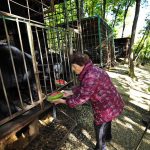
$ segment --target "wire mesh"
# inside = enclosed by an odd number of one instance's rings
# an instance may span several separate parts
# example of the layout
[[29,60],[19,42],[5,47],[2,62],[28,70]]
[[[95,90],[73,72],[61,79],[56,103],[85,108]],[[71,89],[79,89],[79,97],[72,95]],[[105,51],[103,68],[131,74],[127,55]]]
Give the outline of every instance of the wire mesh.
[[[90,56],[94,63],[98,63],[101,67],[106,66],[110,66],[114,60],[113,35],[111,28],[107,24],[107,23],[98,16],[83,18],[85,15],[83,12],[83,1],[72,0],[47,1],[43,0],[1,0],[0,7],[0,28],[1,26],[0,35],[0,43],[1,49],[6,43],[9,54],[8,55],[10,65],[7,69],[4,59],[1,59],[0,73],[1,97],[1,106],[4,106],[5,110],[0,114],[0,118],[7,120],[0,122],[2,124],[32,108],[39,104],[42,106],[43,98],[42,94],[47,95],[52,92],[60,89],[55,82],[58,79],[63,79],[69,83],[75,76],[72,72],[69,61],[69,55],[76,51],[87,52]],[[6,69],[11,70],[8,75],[4,74]],[[18,53],[20,61],[15,57],[17,52]],[[9,86],[10,79],[13,86]],[[13,96],[12,93],[16,93]]]
[[[15,0],[9,0],[5,1],[3,0],[0,4],[0,11],[1,15],[0,20],[0,25],[1,29],[0,34],[0,40],[1,46],[7,45],[9,53],[8,55],[10,66],[8,69],[12,70],[5,77],[4,70],[6,69],[5,62],[1,60],[1,89],[3,89],[1,96],[2,100],[1,103],[5,110],[1,109],[0,123],[2,124],[32,108],[37,105],[43,101],[42,93],[46,95],[61,88],[56,86],[55,81],[57,79],[63,79],[69,82],[72,80],[72,75],[71,68],[69,62],[69,55],[73,52],[72,41],[72,37],[77,39],[79,36],[75,33],[69,29],[68,22],[73,20],[77,20],[77,9],[76,2],[68,1],[61,1],[53,3],[51,2],[39,0],[21,0],[23,1]],[[19,57],[20,61],[19,63],[18,60],[15,56],[16,51],[21,55]],[[10,81],[13,80],[13,86],[7,86]],[[63,23],[65,23],[65,27],[58,26]],[[78,42],[76,39],[76,50],[77,48]],[[70,7],[69,12],[67,9],[68,5]],[[25,86],[23,81],[25,77]],[[16,94],[12,96],[15,90]],[[13,77],[8,80],[9,76]],[[29,59],[31,63],[32,62],[29,66]],[[32,78],[29,77],[32,73]],[[22,68],[19,71],[18,68]],[[13,52],[13,48],[15,49]]]

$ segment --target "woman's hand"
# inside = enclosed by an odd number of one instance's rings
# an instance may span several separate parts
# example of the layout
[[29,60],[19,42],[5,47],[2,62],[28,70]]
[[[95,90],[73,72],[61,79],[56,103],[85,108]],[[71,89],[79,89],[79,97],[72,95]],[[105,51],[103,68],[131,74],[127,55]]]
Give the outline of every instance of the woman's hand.
[[60,104],[66,104],[66,100],[63,99],[59,99],[53,102],[55,105]]
[[67,97],[73,95],[73,94],[72,90],[65,90],[63,91],[64,95],[63,97]]

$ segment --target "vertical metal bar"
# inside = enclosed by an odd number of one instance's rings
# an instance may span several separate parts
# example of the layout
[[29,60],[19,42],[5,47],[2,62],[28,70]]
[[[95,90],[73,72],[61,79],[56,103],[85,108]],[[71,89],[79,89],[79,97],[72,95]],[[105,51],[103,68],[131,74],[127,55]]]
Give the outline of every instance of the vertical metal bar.
[[[64,14],[64,21],[66,25],[67,29],[67,31],[69,31],[69,27],[68,16],[67,6],[67,2],[68,1],[64,0],[63,6]],[[67,36],[66,40],[66,45],[68,48],[68,43],[71,44],[70,43],[70,37],[68,33],[69,32],[65,32],[66,34],[66,38]],[[68,42],[67,44],[67,40]],[[70,46],[71,45],[69,45],[69,46]],[[69,48],[70,50],[70,47]]]
[[[65,20],[67,27],[67,29],[65,33],[64,38],[66,44],[66,48],[68,44],[66,43],[69,43],[69,51],[67,48],[67,53],[65,54],[64,52],[65,67],[67,67],[68,65],[69,77],[70,79],[73,78],[73,71],[72,73],[71,68],[69,60],[69,55],[72,54],[73,54],[73,49],[72,40],[72,36],[71,31],[69,25],[68,15],[67,2],[68,1],[64,0],[64,8],[65,12],[64,13],[66,21]],[[71,4],[72,4],[70,0],[70,7],[72,10]],[[66,73],[66,78],[67,76],[67,71]],[[73,17],[72,20],[73,22]],[[72,25],[73,27],[73,24]]]
[[[62,61],[62,53],[61,53],[61,49],[60,49],[60,37],[59,36],[60,35],[60,31],[57,29],[57,38],[58,40],[57,40],[58,42],[57,43],[58,43],[58,49],[59,49],[60,64],[62,65],[60,67],[64,67],[62,66],[63,64],[62,63],[64,62]],[[64,70],[64,68],[63,69],[62,71],[63,71],[63,79],[64,79],[64,74],[66,72],[66,69]],[[59,68],[62,69],[62,68]],[[64,71],[65,71],[65,72]],[[60,78],[60,77],[59,78]]]
[[41,106],[42,110],[43,109],[42,98],[42,92],[39,79],[39,74],[37,65],[35,53],[34,49],[33,36],[31,27],[30,23],[26,23],[27,27],[28,38],[31,52],[33,64],[33,66],[35,77],[37,87],[37,91],[38,93],[39,99]]
[[89,47],[89,43],[88,32],[88,28],[87,30],[88,26],[88,22],[87,19],[83,25],[84,35],[85,41],[84,45],[85,43],[85,48],[89,51],[90,51],[92,57],[92,52],[90,48]]
[[[95,48],[96,42],[95,37],[95,33],[93,28],[91,27],[91,36],[92,34],[91,39],[92,42],[91,43],[91,46],[93,42],[93,46],[92,49],[94,50],[95,56],[95,63],[97,63],[97,50]],[[91,19],[91,23],[90,26],[92,26],[93,23],[95,23],[93,16]]]
[[72,42],[73,44],[72,39],[73,35],[72,37],[72,32],[73,31],[69,30],[70,40],[70,52],[68,53],[73,54],[73,45]]
[[[53,117],[56,119],[57,116],[56,107],[57,106],[53,105]],[[56,77],[54,69],[53,68],[54,74],[54,80],[56,80]],[[53,57],[52,58],[52,54],[51,52],[52,64],[54,64]],[[54,46],[55,44],[55,38],[53,33]],[[54,22],[54,24],[55,24],[55,23]],[[55,31],[54,32],[55,34]]]
[[30,83],[29,78],[27,74],[28,74],[26,62],[24,53],[22,40],[20,28],[18,19],[16,17],[17,26],[19,38],[20,43],[21,47],[21,48],[23,59],[25,70],[27,76],[27,80],[29,91],[30,96],[31,100],[32,105],[33,103],[33,97],[32,96]]
[[[56,76],[54,68],[54,61],[53,56],[51,51],[50,54],[51,52],[51,57],[53,68],[54,80],[56,80]],[[52,40],[53,38],[52,42],[53,40],[53,45],[55,46],[55,31],[56,33],[55,29],[53,29]],[[55,52],[57,51],[55,50],[54,50]],[[53,47],[55,48],[57,47]],[[57,57],[57,56],[56,55],[56,57]],[[56,59],[56,61],[57,61],[57,60]]]
[[102,68],[103,65],[102,54],[102,50],[101,43],[102,45],[101,40],[102,36],[101,38],[101,32],[100,28],[101,26],[100,21],[100,17],[98,15],[98,30],[99,42],[100,56],[100,65]]
[[29,4],[28,0],[26,0],[28,12],[29,21],[30,19],[30,11]]
[[[53,29],[52,27],[53,31],[53,35],[55,34],[55,32],[54,28],[56,23],[55,24],[54,16],[54,12],[52,12],[52,16],[51,16],[54,21],[53,22]],[[57,115],[56,117],[56,107],[57,106],[53,105],[53,116],[56,120]],[[53,57],[52,56],[52,52],[50,52],[52,61],[52,64],[54,64]],[[54,69],[53,68],[54,80],[56,80],[56,77]],[[51,34],[51,36],[53,39],[51,41],[53,42],[54,39],[55,42],[55,37],[53,36]],[[49,20],[49,27],[50,25],[50,18]],[[50,42],[50,35],[49,37],[49,42]],[[49,17],[49,14],[48,15]],[[49,44],[50,44],[50,43],[49,43]]]
[[107,56],[106,57],[107,61],[106,59],[106,66],[110,65],[109,64],[109,53],[108,44],[107,33],[107,29],[106,27],[104,33],[105,31],[104,35],[104,39],[106,40],[104,40],[106,44],[105,44]]
[[[49,66],[53,64],[53,58],[50,50],[48,53],[49,54],[50,52],[50,57],[52,61],[52,64],[49,64],[49,56],[48,59],[48,66],[51,67]],[[50,34],[49,36],[50,33],[50,30],[49,29],[47,35],[49,44],[50,46],[50,40],[51,42],[50,38]],[[52,72],[54,74],[53,69],[53,67],[51,71],[50,69],[50,73],[49,75],[50,77]],[[52,88],[52,92],[54,90],[53,87]],[[52,82],[51,85],[52,86]],[[56,76],[54,76],[54,77],[55,77]],[[52,81],[52,80],[51,79],[51,81]]]
[[[52,64],[50,65],[54,65],[54,62],[52,52],[50,52],[51,56]],[[55,72],[53,67],[54,80],[56,80],[56,77]]]
[[[54,44],[54,48],[56,55],[56,64],[58,64],[58,58],[56,48],[58,50],[59,49],[59,45],[57,43],[57,47],[56,44],[55,39],[57,38],[58,26],[57,29],[55,25],[59,22],[57,22],[57,13],[56,15],[57,11],[55,11],[55,23],[54,28],[53,39],[54,43],[52,44]],[[56,76],[55,71],[54,69],[54,73],[55,81],[57,79]],[[54,66],[54,61],[53,64]],[[53,14],[54,16],[54,13]],[[56,37],[55,38],[55,36],[56,36]],[[58,41],[58,40],[57,39],[57,41]],[[59,52],[58,51],[58,53],[59,53]],[[57,66],[58,68],[58,65]],[[59,77],[58,76],[58,78],[59,78]]]
[[8,108],[10,116],[11,117],[12,116],[12,112],[11,111],[9,102],[8,98],[7,93],[4,82],[1,70],[1,67],[0,69],[0,77],[3,89],[6,101]]
[[96,23],[94,20],[96,20],[96,18],[93,18],[94,26],[93,34],[95,35],[93,35],[95,40],[94,46],[96,46],[94,48],[96,52],[96,63],[98,63],[99,59],[98,61],[97,51],[96,47],[99,46],[96,44],[98,44],[97,40],[97,36]]
[[[113,58],[113,62],[114,64],[116,60],[115,53],[115,49],[114,44],[115,46],[114,41],[113,35],[111,41],[112,39],[112,46],[111,44],[112,48]],[[111,34],[113,34],[113,31],[111,29]]]
[[4,15],[3,18],[4,26],[5,30],[8,43],[9,51],[10,55],[13,68],[14,76],[15,74],[15,79],[16,83],[19,96],[19,97],[21,104],[23,110],[24,108],[23,107],[23,103],[20,91],[20,89],[19,85],[16,71],[14,62],[13,57],[12,51],[11,51],[9,37],[7,27],[6,22],[4,18]]
[[[71,80],[71,73],[72,71],[71,71],[70,60],[69,60],[69,56],[70,54],[73,54],[73,51],[72,51],[72,44],[70,45],[69,51],[67,51],[66,56],[64,56],[65,57],[65,62],[68,66],[69,67],[69,74],[70,76],[69,76]],[[71,37],[71,40],[72,40],[72,37]],[[68,59],[66,60],[66,58]],[[67,61],[67,62],[66,62]]]
[[69,53],[71,52],[68,52],[68,49],[67,44],[68,46],[67,40],[68,40],[67,36],[67,32],[65,32],[65,38],[64,38],[66,45],[67,51],[66,55],[65,52],[63,58],[64,56],[65,66],[66,69],[66,56],[68,60],[69,57],[68,54]]
[[[51,45],[51,43],[49,43],[53,40],[50,40],[51,32],[49,28],[48,28],[47,34],[48,40],[47,40],[50,47]],[[50,14],[48,12],[48,20],[49,26],[50,28]],[[53,58],[51,52],[52,51],[47,52],[50,53],[51,58],[52,62],[53,65]],[[52,73],[54,74],[54,81],[55,79],[55,73],[53,72],[53,68],[51,72]],[[52,18],[53,16],[53,11],[52,13]],[[52,90],[53,92],[53,88],[52,86]],[[54,22],[53,21],[53,23],[54,23]],[[51,47],[50,48],[51,50]],[[49,64],[49,61],[48,62]],[[50,74],[49,73],[49,75],[50,75]]]
[[[57,54],[56,49],[57,49],[57,50],[59,54],[60,57],[60,51],[59,53],[60,48],[59,41],[59,34],[58,27],[55,26],[55,31],[56,33],[52,35],[57,36],[55,37],[54,36],[54,40],[55,52]],[[56,21],[55,25],[58,24],[57,16],[56,12],[57,13],[55,10],[55,17]],[[57,55],[56,56],[56,64],[60,64],[60,62],[58,62],[58,55]],[[55,38],[57,39],[57,43],[55,42]],[[58,73],[59,77],[57,77],[60,78],[60,73],[59,75]],[[56,47],[56,45],[57,45],[57,46]],[[58,68],[58,65],[57,66]],[[56,75],[56,74],[55,73],[55,75]],[[56,79],[57,79],[57,78],[56,78]]]
[[[71,54],[70,53],[71,50],[70,50],[71,49],[70,44],[71,46],[70,41],[71,43],[70,38],[71,40],[70,36],[71,38],[70,34],[69,25],[68,17],[67,2],[68,1],[64,0],[63,6],[64,8],[64,22],[66,23],[67,29],[66,31],[68,32],[65,32],[65,39],[67,51],[67,54],[63,53],[65,54],[64,55],[63,58],[64,56],[65,67],[66,69],[66,63],[67,65],[66,60],[66,55],[67,55],[67,59],[68,65],[69,67],[69,63],[68,58],[69,58],[68,53]],[[69,47],[68,46],[68,42],[69,43]],[[66,72],[66,76],[67,78],[67,74]],[[69,48],[69,52],[68,51],[68,49]],[[70,69],[69,70],[70,72]]]
[[[86,50],[85,45],[85,33],[86,32],[82,32],[82,36],[83,44],[83,52]],[[82,21],[82,30],[84,31],[84,25]]]
[[64,51],[63,53],[60,49],[60,57],[62,68],[63,75],[63,79],[66,80],[65,77],[65,75],[63,74],[65,74],[67,70],[65,69],[64,71],[64,64],[63,64],[65,60],[64,56],[62,56],[66,53]]
[[52,82],[50,74],[51,74],[50,70],[49,61],[48,54],[48,50],[46,46],[45,34],[44,33],[43,28],[42,30],[43,36],[45,48],[46,57],[48,70],[49,77],[50,83],[51,91],[53,91],[52,84]]
[[37,29],[37,27],[35,27],[36,33],[38,44],[40,55],[40,57],[42,65],[42,69],[44,78],[44,82],[46,95],[47,95],[47,87],[45,79],[45,71],[44,67],[43,58],[41,47],[40,40],[39,39],[39,35]]
[[67,62],[69,69],[70,80],[72,78],[71,74],[72,75],[71,71],[72,73],[71,69],[69,57],[69,56],[68,52],[66,58],[67,58]]
[[[78,45],[78,34],[74,32],[74,36],[75,46],[74,44],[75,48],[74,46],[76,52]],[[77,22],[76,23],[77,25]]]
[[[71,79],[71,78],[73,78],[73,72],[71,71],[70,61],[69,61],[69,54],[73,54],[73,53],[70,53],[70,51],[68,51],[68,49],[67,49],[67,53],[66,54],[64,53],[64,56],[63,57],[64,57],[65,67],[67,67],[68,64],[68,68],[70,68],[68,70],[69,71],[69,78]],[[67,41],[67,36],[64,37],[64,40]],[[66,35],[66,34],[65,34]],[[69,50],[70,50],[70,49]],[[67,75],[66,75],[67,76]]]
[[43,20],[44,23],[44,12],[43,1],[41,0],[42,1],[38,3],[41,3],[42,10]]
[[107,55],[108,55],[107,58],[107,64],[109,68],[111,64],[111,53],[110,52],[111,50],[109,46],[110,43],[109,38],[108,29],[106,25],[106,41]]
[[78,7],[79,11],[79,15],[78,22],[78,27],[80,40],[80,45],[81,51],[83,54],[83,45],[82,32],[82,27],[81,22],[82,24],[81,11],[81,3],[80,5],[81,1],[77,0],[78,2],[79,9]]
[[88,33],[88,38],[89,46],[92,52],[94,62],[96,58],[95,56],[96,54],[94,47],[93,38],[92,39],[93,34],[93,30],[92,32],[93,28],[91,28],[91,26],[93,22],[92,23],[93,19],[92,21],[93,18],[91,18],[87,20],[88,24],[87,28],[89,32]]
[[11,9],[10,4],[10,0],[7,0],[8,5],[10,14],[11,14]]
[[[64,49],[64,44],[63,46],[64,42],[63,39],[64,41],[62,33],[63,34],[64,34],[64,30],[63,30],[59,32],[61,34],[59,34],[61,37],[61,48],[62,52],[60,51],[61,56],[61,60],[63,67],[63,79],[65,79],[65,73],[67,78],[67,72],[66,63],[65,52],[66,54],[66,49]],[[60,41],[60,38],[59,39]],[[60,43],[59,44],[60,46]]]
[[77,51],[79,51],[79,49],[82,53],[81,49],[81,47],[80,43],[81,45],[80,36],[80,32],[79,25],[79,21],[77,19],[77,25],[79,33],[78,35],[77,33]]
[[65,77],[68,78],[67,75],[67,68],[66,57],[67,59],[69,58],[65,56],[68,54],[68,49],[66,54],[64,51],[63,53],[62,57],[63,55],[64,67],[63,65],[65,72],[63,73],[67,76]]
[[86,35],[85,39],[86,37],[86,43],[89,51],[90,50],[91,52],[92,58],[93,56],[93,50],[89,48],[91,47],[90,46],[89,43],[90,45],[89,38],[88,25],[88,20],[86,20],[86,24],[84,26],[86,30],[85,37]]
[[[48,52],[46,51],[48,51],[47,47],[47,43],[45,39],[45,36],[43,28],[42,29],[42,34],[44,42],[45,47],[45,51],[47,64],[44,64],[48,67],[48,71],[50,84],[51,91],[53,91],[52,86],[52,82],[50,74],[50,69],[48,56]],[[41,0],[42,11],[43,17],[43,21],[44,19],[44,12],[43,1]],[[46,95],[48,90],[47,87],[46,85],[46,87]],[[47,79],[46,78],[46,80],[47,80]]]
[[[55,52],[57,48],[57,51],[58,51],[59,56],[58,55],[56,55],[56,61],[57,61],[57,65],[56,65],[58,69],[61,69],[61,68],[58,68],[59,67],[58,64],[61,65],[60,46],[59,42],[60,42],[59,40],[61,39],[59,39],[59,31],[58,31],[58,28],[56,29],[56,38],[57,38],[57,43],[54,44],[58,46],[55,48]],[[58,79],[60,79],[60,72],[58,73]],[[58,58],[60,59],[60,62],[58,61]],[[57,16],[56,16],[56,21],[57,21]],[[60,67],[61,67],[61,66]],[[60,71],[60,70],[59,70]]]
[[[57,115],[56,114],[56,107],[57,106],[53,105],[53,116],[56,120]],[[52,61],[52,66],[54,63],[52,53],[53,52],[50,52]],[[54,80],[56,80],[56,78],[55,73],[53,68]]]

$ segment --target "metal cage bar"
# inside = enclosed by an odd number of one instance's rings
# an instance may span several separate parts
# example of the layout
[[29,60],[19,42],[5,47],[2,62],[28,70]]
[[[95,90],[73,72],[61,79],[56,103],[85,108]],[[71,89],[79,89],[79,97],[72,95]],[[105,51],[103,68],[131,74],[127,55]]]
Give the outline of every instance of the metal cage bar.
[[1,67],[0,69],[0,77],[3,89],[6,100],[6,101],[8,108],[10,116],[11,118],[12,116],[12,112],[11,111],[9,102],[6,89],[3,78],[1,70]]
[[52,84],[52,80],[50,74],[51,73],[49,63],[48,64],[49,60],[48,55],[48,50],[46,46],[46,41],[45,36],[43,28],[42,30],[43,36],[45,48],[46,57],[48,69],[49,78],[51,91],[53,91]]
[[[18,32],[19,36],[19,37],[21,48],[23,59],[25,69],[26,75],[28,74],[27,67],[24,54],[23,46],[21,34],[19,23],[18,19],[16,19]],[[30,96],[32,104],[33,104],[33,99],[31,91],[30,80],[29,82],[29,78],[27,75],[27,80],[29,91]]]
[[40,102],[42,103],[42,92],[39,80],[39,74],[37,66],[35,53],[34,49],[33,38],[32,31],[30,23],[27,23],[27,30],[29,43],[32,57],[33,63],[34,72],[36,81],[37,89],[39,97]]
[[17,76],[16,71],[15,65],[12,52],[10,47],[10,43],[8,33],[6,22],[3,16],[3,20],[5,31],[8,44],[10,56],[11,57],[11,61],[13,68],[13,70],[15,78],[16,83],[19,96],[19,97],[21,104],[23,110],[23,103],[20,91],[20,89]]
[[[29,90],[29,96],[31,100],[32,105],[25,107],[22,97],[19,82],[18,84],[17,76],[10,47],[10,54],[18,92],[19,94],[19,100],[21,104],[22,108],[18,113],[12,114],[9,104],[9,100],[7,96],[7,91],[3,83],[3,88],[6,101],[7,101],[9,114],[13,117],[19,115],[32,108],[36,106],[40,103],[42,110],[43,108],[43,93],[46,95],[56,90],[58,90],[61,88],[56,87],[55,82],[56,78],[56,74],[54,70],[54,64],[59,63],[63,65],[63,69],[62,78],[69,80],[66,82],[70,82],[74,78],[76,79],[74,74],[72,73],[69,61],[69,55],[78,50],[83,53],[86,47],[91,48],[92,54],[96,61],[100,62],[100,66],[102,67],[108,63],[107,61],[108,57],[107,52],[108,52],[104,47],[102,50],[102,44],[107,41],[107,45],[110,47],[112,38],[112,32],[109,26],[98,16],[96,16],[85,18],[81,14],[81,7],[83,7],[80,0],[64,0],[62,3],[56,2],[54,10],[50,9],[50,4],[42,0],[25,0],[24,2],[20,2],[13,0],[7,0],[6,2],[9,9],[4,10],[0,10],[4,24],[7,39],[9,47],[10,45],[6,19],[7,20],[15,21],[17,26],[17,36],[23,56],[23,62],[25,69],[25,73],[28,74],[28,69],[25,58],[24,54],[25,50],[24,46],[26,41],[29,49],[29,53],[31,53],[36,87],[37,87],[38,101],[35,102],[35,100],[32,95],[30,79],[27,76],[27,82]],[[22,35],[21,22],[25,25],[27,31],[25,31],[27,35],[25,40]],[[35,53],[36,46],[37,44],[40,60],[38,60]],[[17,7],[23,10],[20,14],[13,8]],[[94,55],[98,51],[100,56]],[[56,55],[56,60],[54,60],[54,52]],[[3,76],[1,71],[1,80],[3,80]],[[43,80],[43,84],[40,80],[40,76]],[[26,14],[21,15],[24,10]],[[92,27],[92,22],[94,29],[87,27]],[[113,51],[109,51],[112,56]],[[39,70],[39,65],[43,69]],[[103,33],[102,26],[105,30]],[[38,72],[41,71],[41,74]],[[57,77],[60,78],[60,75]],[[84,29],[86,30],[84,33]],[[54,50],[52,53],[52,49]],[[95,28],[98,27],[98,29]]]
[[43,56],[40,42],[39,37],[38,30],[37,32],[37,27],[35,27],[36,36],[37,38],[38,44],[40,55],[40,57],[42,65],[42,71],[44,78],[43,77],[45,89],[46,96],[47,94],[47,87],[45,79],[45,75],[46,77],[45,72],[43,60]]

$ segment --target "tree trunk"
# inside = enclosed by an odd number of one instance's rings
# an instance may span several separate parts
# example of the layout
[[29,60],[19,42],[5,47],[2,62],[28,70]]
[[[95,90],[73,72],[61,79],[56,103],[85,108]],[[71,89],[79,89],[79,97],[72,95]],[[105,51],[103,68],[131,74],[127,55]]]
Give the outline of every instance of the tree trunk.
[[84,17],[84,7],[83,9],[84,5],[84,0],[79,0],[81,1],[76,0],[75,3],[76,3],[77,17],[79,20]]
[[124,18],[123,24],[122,37],[122,39],[124,35],[125,23],[126,18],[128,11],[128,10],[131,4],[131,0],[128,2],[127,0],[127,3],[125,7]]
[[84,0],[81,0],[80,5],[80,13],[82,19],[84,16]]
[[113,26],[114,29],[114,25],[115,26],[118,14],[118,13],[120,9],[121,4],[119,4],[117,10],[116,15],[115,13],[115,18],[112,26]]
[[106,9],[106,0],[103,0],[103,19],[105,19]]
[[132,27],[132,30],[131,37],[129,49],[129,74],[132,78],[135,77],[134,68],[133,57],[134,55],[133,54],[132,47],[134,43],[135,35],[137,24],[138,19],[140,10],[140,6],[141,0],[136,0],[136,4],[135,13],[134,19]]

